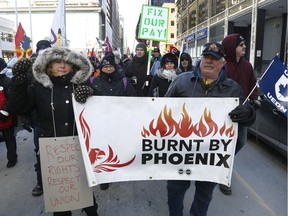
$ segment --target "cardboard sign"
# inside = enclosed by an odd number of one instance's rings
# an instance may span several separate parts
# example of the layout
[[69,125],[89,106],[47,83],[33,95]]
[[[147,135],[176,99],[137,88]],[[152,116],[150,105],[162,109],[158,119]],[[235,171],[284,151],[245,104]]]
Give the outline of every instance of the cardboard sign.
[[88,185],[79,141],[78,137],[72,137],[40,138],[39,140],[41,167],[43,185],[45,209],[47,212],[64,211],[72,210],[87,207],[93,205],[93,190]]
[[141,15],[140,28],[138,32],[138,38],[156,41],[167,41],[169,12],[169,8],[150,6],[142,6],[142,11]]

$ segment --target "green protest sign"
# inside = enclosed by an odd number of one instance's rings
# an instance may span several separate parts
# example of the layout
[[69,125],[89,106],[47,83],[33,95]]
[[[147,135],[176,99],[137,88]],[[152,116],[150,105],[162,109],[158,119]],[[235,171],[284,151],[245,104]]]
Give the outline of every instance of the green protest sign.
[[140,23],[140,27],[138,33],[138,38],[143,39],[157,41],[167,41],[168,27],[169,12],[169,8],[158,7],[145,5],[146,6],[142,6],[142,10]]

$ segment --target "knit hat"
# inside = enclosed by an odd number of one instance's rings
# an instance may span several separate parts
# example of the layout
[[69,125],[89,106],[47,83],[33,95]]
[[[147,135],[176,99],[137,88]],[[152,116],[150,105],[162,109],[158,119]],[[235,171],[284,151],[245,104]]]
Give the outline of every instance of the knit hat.
[[100,68],[101,70],[104,66],[109,65],[113,65],[116,71],[117,67],[117,66],[115,62],[115,55],[111,52],[107,53],[102,59],[100,64]]
[[144,51],[146,55],[147,52],[147,48],[145,44],[143,43],[138,43],[136,46],[135,50],[136,52],[137,48],[142,48]]
[[237,35],[236,42],[236,47],[239,46],[240,43],[244,41],[245,43],[245,39],[240,35]]
[[176,55],[175,55],[172,53],[167,53],[162,57],[161,62],[161,67],[163,68],[166,63],[169,62],[173,62],[175,66],[176,69],[178,67],[178,63]]
[[187,53],[182,53],[180,57],[181,62],[184,58],[185,59],[188,61],[192,59],[191,58],[189,54]]
[[47,48],[51,47],[51,45],[50,41],[46,40],[41,40],[37,42],[36,47],[36,53],[37,53],[41,50],[43,50]]
[[153,52],[159,52],[160,54],[160,49],[157,47],[156,46],[153,50]]
[[204,49],[203,50],[202,55],[211,55],[215,57],[215,59],[219,59],[218,60],[225,57],[225,53],[224,49],[221,44],[217,43],[208,43],[204,45]]

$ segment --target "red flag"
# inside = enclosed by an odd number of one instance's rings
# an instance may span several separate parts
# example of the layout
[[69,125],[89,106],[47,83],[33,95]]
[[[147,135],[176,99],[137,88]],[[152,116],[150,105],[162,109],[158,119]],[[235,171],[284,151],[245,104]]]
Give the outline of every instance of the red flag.
[[93,57],[95,54],[94,47],[93,47],[91,52],[90,53],[90,57]]
[[20,22],[16,33],[15,38],[16,55],[18,59],[25,58],[29,58],[32,54],[32,49],[30,45],[31,41],[29,37],[27,37],[25,32],[21,24]]
[[112,52],[113,51],[111,46],[109,42],[109,38],[107,36],[105,39],[105,46],[104,44],[105,48],[105,54],[109,52]]
[[176,47],[173,46],[170,46],[170,51],[168,52],[175,54],[175,55],[180,52],[179,51]]

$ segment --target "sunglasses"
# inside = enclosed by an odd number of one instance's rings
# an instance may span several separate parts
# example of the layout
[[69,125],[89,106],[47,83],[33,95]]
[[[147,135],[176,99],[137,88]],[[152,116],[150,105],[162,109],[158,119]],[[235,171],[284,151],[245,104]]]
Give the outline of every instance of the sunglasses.
[[239,44],[238,46],[242,47],[246,44],[244,43]]

